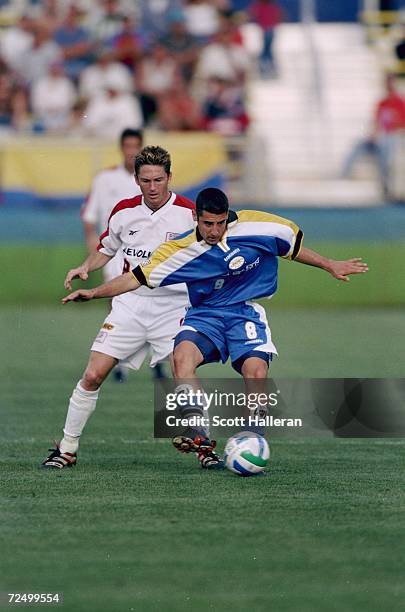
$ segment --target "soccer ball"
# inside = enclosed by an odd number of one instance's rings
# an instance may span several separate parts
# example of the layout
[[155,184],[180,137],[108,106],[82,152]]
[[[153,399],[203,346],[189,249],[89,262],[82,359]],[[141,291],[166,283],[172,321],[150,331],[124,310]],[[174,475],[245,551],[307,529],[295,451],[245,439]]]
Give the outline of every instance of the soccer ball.
[[225,466],[231,471],[242,476],[252,476],[263,473],[264,469],[268,463],[270,455],[269,447],[265,439],[261,436],[253,432],[245,431],[247,432],[241,432],[233,436],[227,441],[224,452],[224,458]]

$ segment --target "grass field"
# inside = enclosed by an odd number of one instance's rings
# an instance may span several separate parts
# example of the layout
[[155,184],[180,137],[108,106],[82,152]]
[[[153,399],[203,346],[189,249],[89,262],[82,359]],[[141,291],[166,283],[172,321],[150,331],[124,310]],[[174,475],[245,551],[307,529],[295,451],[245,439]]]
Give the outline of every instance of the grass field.
[[[193,457],[180,456],[172,450],[168,441],[153,441],[152,386],[147,368],[133,374],[125,386],[106,381],[97,410],[84,434],[77,468],[62,473],[46,472],[37,469],[53,437],[60,436],[68,398],[85,364],[90,343],[105,313],[98,305],[87,304],[64,307],[9,307],[0,309],[2,349],[0,403],[1,537],[0,592],[63,592],[66,612],[226,611],[398,611],[404,609],[405,463],[402,440],[270,440],[273,461],[265,478],[241,479],[227,472],[215,473],[200,471]],[[391,309],[359,309],[275,309],[270,319],[280,356],[271,369],[275,376],[304,377],[403,377],[403,340],[405,329],[403,311]],[[208,366],[204,373],[211,376],[233,375],[230,369]]]
[[[370,271],[367,275],[357,276],[348,284],[336,281],[322,271],[280,259],[279,290],[274,299],[275,304],[281,307],[302,306],[306,307],[355,306],[371,307],[378,306],[392,306],[403,307],[405,296],[403,284],[403,262],[405,258],[405,241],[394,241],[388,242],[339,242],[333,241],[309,242],[307,246],[336,259],[345,259],[359,256],[369,264]],[[80,264],[86,256],[82,245],[70,244],[11,244],[0,246],[0,260],[2,264],[2,294],[0,298],[0,304],[52,304],[65,294],[62,280],[70,268]],[[89,286],[95,286],[101,278],[96,273],[89,281]]]

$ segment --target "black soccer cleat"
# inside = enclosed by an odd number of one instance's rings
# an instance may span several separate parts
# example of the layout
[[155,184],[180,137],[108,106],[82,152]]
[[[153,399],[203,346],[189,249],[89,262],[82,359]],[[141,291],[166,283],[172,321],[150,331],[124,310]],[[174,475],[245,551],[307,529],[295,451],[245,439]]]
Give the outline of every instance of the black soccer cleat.
[[176,449],[183,453],[188,453],[192,452],[197,453],[197,457],[203,469],[224,469],[224,463],[214,449],[216,446],[216,440],[210,440],[207,436],[195,435],[193,436],[192,430],[181,435],[176,436],[171,440]]
[[199,452],[197,456],[199,461],[202,468],[212,470],[224,469],[225,465],[224,462],[216,452],[212,450],[204,450],[204,449]]
[[67,468],[75,466],[77,461],[77,457],[76,453],[68,453],[70,452],[61,453],[59,446],[56,443],[56,448],[50,449],[51,453],[43,462],[40,466],[47,469],[60,469]]

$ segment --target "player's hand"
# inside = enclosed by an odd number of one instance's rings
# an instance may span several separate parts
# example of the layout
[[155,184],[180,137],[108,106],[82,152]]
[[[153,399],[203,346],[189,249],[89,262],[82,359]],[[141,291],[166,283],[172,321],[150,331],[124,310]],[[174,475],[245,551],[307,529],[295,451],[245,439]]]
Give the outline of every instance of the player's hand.
[[65,304],[71,301],[78,301],[76,302],[84,301],[88,301],[94,298],[95,294],[94,289],[79,289],[62,298],[62,303]]
[[329,273],[336,279],[348,282],[350,280],[348,275],[355,274],[364,273],[368,271],[368,265],[363,262],[361,258],[353,258],[348,260],[342,261],[336,261],[332,260],[329,267]]
[[86,269],[82,266],[79,267],[74,269],[69,270],[67,274],[64,282],[64,286],[66,290],[71,290],[72,288],[71,283],[74,278],[79,278],[84,281],[88,279],[88,273]]

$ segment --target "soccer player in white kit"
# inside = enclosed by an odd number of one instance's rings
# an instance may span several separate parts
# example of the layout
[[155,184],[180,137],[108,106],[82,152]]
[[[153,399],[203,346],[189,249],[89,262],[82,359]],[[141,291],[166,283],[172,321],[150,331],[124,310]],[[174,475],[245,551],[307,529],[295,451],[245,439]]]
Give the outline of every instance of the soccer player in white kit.
[[[189,304],[187,290],[183,283],[169,288],[160,288],[152,290],[146,287],[134,292],[130,292],[113,299],[111,311],[105,320],[91,348],[90,357],[82,378],[77,384],[70,399],[64,430],[64,437],[43,463],[43,467],[60,469],[75,465],[80,436],[86,423],[96,406],[100,386],[118,361],[136,370],[140,367],[148,351],[151,350],[151,366],[168,357],[173,351],[173,342]],[[143,194],[120,201],[111,212],[106,231],[101,235],[98,247],[79,267],[69,271],[65,280],[65,289],[71,289],[71,282],[74,278],[87,279],[89,273],[102,267],[119,252],[123,257],[123,273],[147,261],[152,253],[160,244],[194,228],[194,202],[169,190],[169,183],[171,176],[171,161],[168,152],[157,146],[144,147],[135,160],[135,179]]]
[[[119,143],[122,156],[122,163],[118,165],[100,171],[95,177],[92,183],[90,192],[81,210],[81,216],[87,249],[90,255],[98,247],[100,234],[106,229],[111,212],[115,204],[124,199],[141,194],[141,190],[134,178],[134,159],[143,147],[143,134],[141,130],[126,128],[120,135]],[[104,281],[110,280],[121,273],[123,268],[123,260],[122,255],[119,251],[116,256],[106,263],[102,270]],[[119,364],[114,368],[113,374],[116,381],[123,382],[127,376],[127,370]],[[157,373],[159,377],[163,377],[164,373],[159,364]],[[152,371],[156,374],[156,368]]]
[[[81,210],[81,215],[87,248],[89,255],[98,247],[100,234],[106,229],[111,212],[115,204],[124,199],[141,194],[140,188],[134,179],[134,159],[143,147],[143,135],[141,130],[127,128],[120,134],[120,148],[122,155],[122,163],[113,167],[102,170],[95,177],[92,183],[90,192]],[[106,263],[102,270],[104,280],[108,281],[122,272],[122,259],[119,252],[117,257]]]

